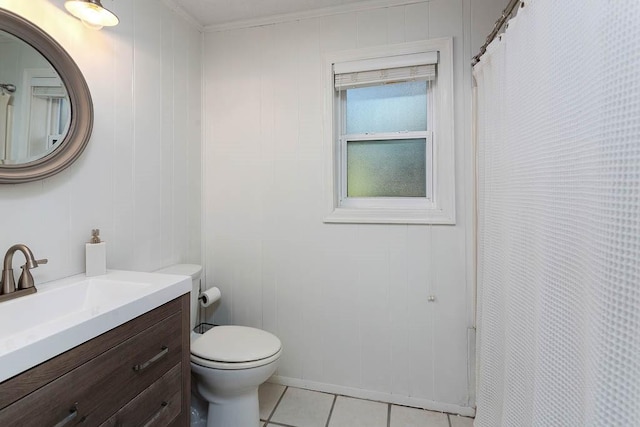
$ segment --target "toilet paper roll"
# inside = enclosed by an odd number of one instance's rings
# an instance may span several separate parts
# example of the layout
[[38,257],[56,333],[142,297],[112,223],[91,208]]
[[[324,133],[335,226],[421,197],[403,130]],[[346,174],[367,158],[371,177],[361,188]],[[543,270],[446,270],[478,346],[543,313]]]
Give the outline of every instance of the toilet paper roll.
[[213,287],[201,293],[199,298],[200,302],[203,307],[207,307],[219,300],[221,297],[221,293],[218,287]]

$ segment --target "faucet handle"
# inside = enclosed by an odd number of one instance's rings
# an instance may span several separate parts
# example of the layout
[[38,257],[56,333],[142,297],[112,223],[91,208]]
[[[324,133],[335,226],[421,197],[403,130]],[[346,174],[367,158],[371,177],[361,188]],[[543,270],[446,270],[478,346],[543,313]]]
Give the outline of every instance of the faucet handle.
[[31,267],[29,267],[29,263],[26,263],[19,267],[22,269],[25,269],[36,268],[40,265],[42,264],[46,264],[48,263],[48,259],[41,259],[39,260],[33,260],[33,266]]
[[25,265],[21,266],[22,272],[18,281],[18,285],[17,289],[25,289],[29,288],[34,287],[34,280],[32,275],[26,263]]
[[34,287],[34,280],[29,268],[35,268],[42,264],[47,264],[49,259],[41,259],[39,260],[34,260],[34,267],[29,267],[29,263],[26,263],[20,267],[23,270],[18,281],[18,289],[25,289],[29,288]]

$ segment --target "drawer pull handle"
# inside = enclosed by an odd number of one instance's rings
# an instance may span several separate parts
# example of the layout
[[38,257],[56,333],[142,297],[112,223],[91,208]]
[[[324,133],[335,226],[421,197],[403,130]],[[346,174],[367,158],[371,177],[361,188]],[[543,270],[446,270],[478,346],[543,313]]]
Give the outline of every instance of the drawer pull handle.
[[141,372],[142,371],[159,360],[166,355],[167,355],[169,350],[167,346],[163,346],[161,352],[146,362],[142,364],[138,364],[133,367],[133,370],[137,372]]
[[77,406],[77,402],[70,410],[70,414],[56,424],[55,425],[54,427],[62,427],[67,425],[73,420],[77,417],[78,413]]
[[144,427],[148,427],[156,424],[156,422],[162,414],[163,410],[168,406],[168,402],[164,401],[163,401],[160,406],[162,406],[160,408],[148,422],[144,424]]

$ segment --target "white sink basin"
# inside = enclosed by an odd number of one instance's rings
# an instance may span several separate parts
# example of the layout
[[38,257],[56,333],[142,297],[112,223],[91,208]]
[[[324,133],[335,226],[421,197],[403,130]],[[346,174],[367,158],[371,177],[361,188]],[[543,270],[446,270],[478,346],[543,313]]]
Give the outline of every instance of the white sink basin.
[[109,271],[106,275],[88,278],[83,274],[39,285],[36,293],[0,303],[0,382],[5,380],[153,309],[191,290],[191,277],[122,271]]

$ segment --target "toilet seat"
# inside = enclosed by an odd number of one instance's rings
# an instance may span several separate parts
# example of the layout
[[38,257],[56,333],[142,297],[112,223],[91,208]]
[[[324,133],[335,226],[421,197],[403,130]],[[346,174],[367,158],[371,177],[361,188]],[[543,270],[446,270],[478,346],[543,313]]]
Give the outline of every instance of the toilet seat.
[[279,350],[277,353],[267,358],[248,362],[220,362],[203,359],[191,354],[190,358],[192,363],[208,368],[224,370],[239,370],[257,368],[268,364],[278,360],[283,350]]
[[233,370],[238,369],[249,369],[270,363],[280,357],[282,346],[280,340],[274,335],[259,329],[241,326],[218,326],[211,329],[191,343],[191,361],[199,365],[215,369]]

